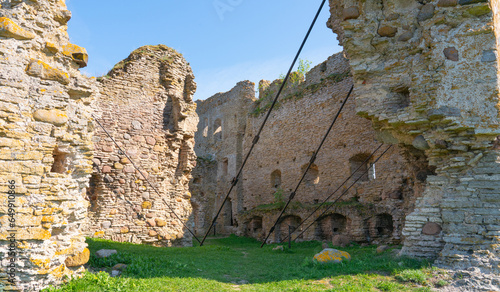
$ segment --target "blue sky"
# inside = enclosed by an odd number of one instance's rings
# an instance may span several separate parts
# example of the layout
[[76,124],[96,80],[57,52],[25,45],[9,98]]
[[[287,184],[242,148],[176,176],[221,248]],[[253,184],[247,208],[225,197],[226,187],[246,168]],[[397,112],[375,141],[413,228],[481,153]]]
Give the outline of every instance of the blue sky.
[[[192,67],[198,87],[195,99],[205,99],[218,92],[228,91],[239,81],[250,80],[256,83],[262,79],[274,80],[287,71],[296,52],[321,2],[320,0],[290,0],[286,1],[240,0],[149,0],[142,1],[115,0],[66,0],[68,7],[72,12],[72,18],[68,24],[68,30],[72,43],[85,47],[89,54],[89,64],[82,71],[90,76],[101,76],[107,73],[113,66],[140,46],[164,44],[182,53]],[[336,39],[336,35],[325,26],[329,15],[329,7],[326,3],[301,57],[317,65],[329,56],[341,50]]]

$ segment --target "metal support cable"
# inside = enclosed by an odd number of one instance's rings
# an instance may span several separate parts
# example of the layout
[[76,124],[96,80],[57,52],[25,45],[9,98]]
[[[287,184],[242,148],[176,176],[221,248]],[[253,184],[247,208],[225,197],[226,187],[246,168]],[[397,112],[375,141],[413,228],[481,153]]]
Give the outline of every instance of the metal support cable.
[[309,36],[321,12],[326,0],[322,0],[322,2],[320,6],[298,51],[283,81],[276,96],[273,101],[270,108],[267,113],[257,133],[252,142],[252,144],[235,178],[233,178],[231,186],[224,199],[218,211],[213,219],[200,244],[201,247],[206,239],[213,225],[217,219],[221,212],[224,205],[233,189],[236,185],[241,175],[243,169],[246,164],[249,157],[260,138],[260,135],[270,115],[276,104],[281,93],[285,86],[288,79]]
[[273,226],[272,226],[265,239],[261,245],[262,248],[271,234],[274,230],[279,221],[296,194],[307,173],[312,165],[315,161],[319,152],[336,122],[340,115],[345,105],[352,93],[354,85],[352,85],[346,97],[343,101],[341,106],[339,109],[327,131],[323,137],[316,151],[312,155],[308,165],[303,173],[301,178],[297,184],[294,190],[290,195],[287,202],[281,211]]
[[[367,170],[363,172],[363,174],[352,183],[340,196],[319,215],[318,218],[320,218],[325,215],[328,210],[337,203],[339,199],[345,195],[364,175],[368,173],[369,169],[367,169]],[[379,161],[393,146],[394,145],[390,145],[374,162],[375,163]],[[306,227],[296,238],[300,237],[306,231],[316,222],[314,221]]]
[[201,241],[196,237],[196,236],[176,213],[169,203],[163,198],[159,192],[146,177],[143,173],[136,165],[133,161],[119,145],[94,115],[92,113],[92,116],[97,123],[103,130],[116,146],[131,163],[135,169],[139,172],[144,179],[163,201],[165,204],[179,221],[180,221],[184,228],[199,242]]
[[[336,193],[341,189],[341,187],[345,185],[363,166],[364,165],[368,163],[368,162],[375,154],[384,144],[382,142],[371,154],[371,155],[364,160],[362,164],[360,164],[356,170],[347,178],[346,178],[340,186],[325,199],[324,199],[322,203],[311,212],[296,228],[297,229],[306,222],[309,218],[313,216],[315,212],[316,212],[325,204],[326,204],[329,199]],[[283,239],[285,240],[289,237],[288,236]],[[361,176],[365,175],[363,173]]]

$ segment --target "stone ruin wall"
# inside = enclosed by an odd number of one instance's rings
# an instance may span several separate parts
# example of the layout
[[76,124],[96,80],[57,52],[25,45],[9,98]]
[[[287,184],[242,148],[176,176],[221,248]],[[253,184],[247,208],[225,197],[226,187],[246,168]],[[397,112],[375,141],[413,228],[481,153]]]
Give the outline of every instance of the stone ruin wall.
[[[192,211],[188,186],[191,170],[195,166],[194,145],[194,133],[198,122],[192,97],[196,89],[192,70],[181,54],[163,45],[141,47],[130,54],[128,58],[118,63],[106,76],[99,78],[99,88],[101,95],[95,105],[95,114],[104,127],[125,153],[121,151],[100,127],[95,126],[94,169],[88,190],[90,224],[89,229],[91,236],[104,238],[122,242],[148,243],[160,246],[191,246],[193,236],[182,226],[186,223],[191,229],[191,224],[188,220]],[[147,180],[157,189],[158,193],[151,187]],[[142,174],[134,168],[133,163],[137,166]]]
[[[89,256],[81,229],[90,224],[86,214],[88,206],[93,213],[94,236],[166,244],[173,243],[159,227],[146,226],[159,222],[174,225],[155,197],[127,166],[118,152],[99,151],[93,165],[92,131],[96,133],[97,148],[109,150],[110,142],[91,121],[91,102],[102,92],[104,96],[94,107],[121,146],[130,145],[154,184],[175,188],[168,196],[186,220],[190,209],[187,188],[190,168],[194,167],[192,138],[196,121],[191,97],[194,90],[190,72],[182,60],[164,50],[151,49],[146,55],[137,54],[128,66],[145,68],[160,80],[137,84],[141,74],[127,71],[125,63],[98,85],[77,71],[87,63],[86,50],[69,42],[66,24],[72,16],[62,0],[0,0],[0,78],[2,94],[0,98],[0,180],[2,206],[0,220],[1,289],[36,290],[40,287],[61,282],[63,277],[81,272]],[[404,254],[438,259],[437,264],[458,268],[476,266],[487,272],[498,272],[500,224],[499,168],[497,63],[498,3],[478,0],[380,1],[330,0],[332,16],[329,24],[344,46],[354,81],[357,113],[372,120],[376,133],[367,133],[370,138],[402,146],[390,156],[398,163],[402,179],[401,204],[394,181],[387,185],[388,192],[375,182],[369,181],[358,187],[347,198],[359,196],[358,203],[386,213],[391,203],[404,209],[388,211],[399,227],[403,222],[402,216],[410,211],[403,228]],[[191,184],[209,179],[208,190],[201,199],[202,184],[194,188],[193,201],[217,206],[216,196],[227,192],[227,183],[219,173],[232,175],[249,145],[249,132],[262,117],[245,116],[243,109],[253,112],[253,84],[244,83],[233,90],[244,92],[234,124],[222,117],[220,135],[224,135],[224,124],[234,130],[223,140],[232,147],[209,146],[197,163],[210,165],[208,174],[195,177]],[[273,191],[269,172],[281,166],[281,184],[286,191],[300,173],[296,165],[279,158],[279,165],[271,159],[248,166],[260,172],[248,172],[226,208],[220,230],[250,234],[258,238],[258,222],[251,220],[260,213],[273,214],[274,210],[257,210],[262,204],[271,203]],[[139,91],[160,107],[150,110],[151,116],[141,116],[141,135],[130,119],[120,124],[109,119],[112,98],[124,102],[113,106],[129,115],[133,110],[148,111],[134,98]],[[310,204],[319,190],[329,190],[323,179],[330,157],[317,160],[319,182],[307,187],[302,205]],[[8,246],[13,232],[16,238],[17,288],[7,286]],[[332,113],[336,98],[343,98],[350,82],[345,79],[335,91],[342,96],[323,100],[326,111],[318,104],[310,104],[310,111],[318,115]],[[289,101],[279,108],[271,132],[287,125],[278,115],[296,111],[307,95],[296,101]],[[267,197],[259,199],[246,193],[252,181],[262,181]],[[15,230],[10,230],[8,190],[15,186]],[[356,212],[342,205],[332,211],[361,222]],[[88,203],[85,198],[92,198],[99,187],[106,204]],[[128,195],[132,204],[108,209],[106,203],[123,201]],[[309,135],[322,135],[318,125],[304,120],[304,126],[319,130]],[[153,165],[159,161],[166,162],[164,173],[158,173]],[[310,153],[298,152],[295,161],[306,161]],[[213,218],[209,206],[200,217]],[[172,244],[185,244],[190,236],[185,232],[183,239]],[[93,182],[87,195],[88,179],[94,170]],[[150,125],[168,125],[163,133]],[[263,142],[277,148],[275,138]],[[155,146],[172,148],[164,154]],[[169,61],[176,64],[172,71],[166,68]],[[158,115],[171,112],[168,121]],[[366,128],[362,119],[354,128]],[[394,239],[399,240],[398,227],[393,231]],[[350,148],[341,161],[349,161]],[[262,156],[277,159],[275,155],[258,153]],[[120,76],[128,75],[132,78],[129,83]],[[263,219],[260,225],[266,229],[268,223]],[[134,184],[128,183],[125,178],[134,178]],[[332,90],[327,86],[316,92]],[[334,143],[324,149],[335,149]],[[336,167],[348,167],[335,162]],[[152,64],[142,63],[147,58]]]
[[[2,205],[0,212],[0,291],[36,291],[51,284],[60,284],[66,276],[81,274],[90,254],[84,239],[91,231],[94,236],[160,245],[191,245],[191,235],[185,232],[157,196],[131,168],[93,120],[92,114],[96,115],[157,188],[186,224],[191,213],[188,185],[191,170],[194,166],[193,139],[197,120],[192,97],[196,87],[191,69],[181,55],[163,45],[140,48],[113,69],[108,77],[98,82],[79,73],[79,68],[86,66],[88,57],[86,50],[69,42],[66,23],[72,18],[63,0],[40,0],[36,1],[0,1],[0,81],[2,94],[0,98],[0,198]],[[15,280],[13,286],[9,281],[11,260],[15,262]]]
[[[435,167],[435,175],[428,176],[423,196],[417,200],[414,212],[407,216],[403,234],[405,238],[403,252],[407,255],[437,259],[436,264],[456,268],[478,267],[484,272],[500,272],[500,195],[498,190],[500,183],[500,154],[496,138],[499,134],[497,37],[498,31],[498,2],[479,0],[449,0],[419,1],[399,0],[377,1],[330,0],[332,16],[328,24],[338,36],[348,57],[354,79],[358,113],[371,119],[384,141],[422,149],[431,166]],[[423,228],[431,224],[442,231],[435,235],[423,235]]]
[[[243,143],[248,114],[248,110],[255,100],[255,84],[249,81],[239,82],[230,92],[219,93],[208,99],[196,101],[199,120],[198,129],[195,135],[195,150],[197,157],[197,166],[193,170],[193,179],[190,184],[190,188],[193,195],[192,200],[195,229],[196,233],[202,235],[214,217],[226,194],[231,180],[241,165],[243,157]],[[231,221],[230,212],[224,212],[216,227],[216,232],[226,233],[235,233],[236,229],[230,224],[225,224],[225,222]],[[243,191],[240,184],[233,190],[234,206],[226,204],[226,208],[234,208],[235,213],[242,209],[243,197]]]
[[[284,202],[295,186],[309,160],[330,124],[352,83],[347,62],[341,54],[337,54],[311,70],[299,85],[288,86],[283,93],[281,102],[273,112],[244,170],[239,184],[224,207],[217,223],[217,233],[235,233],[262,239],[271,227],[281,208],[273,194],[282,189]],[[359,242],[382,243],[397,243],[401,241],[401,234],[405,216],[412,211],[415,200],[422,193],[424,177],[433,172],[417,149],[414,154],[394,146],[375,166],[375,175],[372,168],[362,182],[353,187],[324,217],[315,222],[322,209],[309,219],[304,226],[314,223],[301,239],[331,240],[333,235],[341,234]],[[202,220],[194,220],[198,232],[206,230],[229,187],[230,183],[262,122],[268,104],[275,95],[280,83],[262,81],[260,85],[260,101],[248,102],[254,99],[253,83],[241,82],[228,93],[218,94],[197,104],[200,123],[196,137],[196,152],[201,161],[193,172],[192,192],[194,202],[200,201],[204,208]],[[288,229],[285,224],[295,226],[304,219],[356,169],[379,145],[369,120],[355,116],[355,97],[351,97],[304,183],[271,240],[280,241],[287,235]],[[345,187],[332,198],[335,198],[353,182],[352,178]],[[389,145],[384,145],[372,161]]]
[[[40,0],[36,1],[11,1],[1,0],[0,5],[0,198],[1,203],[0,214],[0,291],[36,291],[50,284],[60,283],[65,276],[70,276],[83,271],[83,265],[89,260],[89,254],[81,226],[86,223],[88,203],[85,199],[85,192],[92,169],[92,132],[90,104],[97,94],[94,82],[81,75],[77,69],[86,66],[87,56],[85,49],[70,43],[66,24],[71,15],[63,1]],[[8,282],[11,270],[11,260],[15,266],[15,285]],[[14,193],[9,199],[9,189]],[[14,258],[9,252],[17,252]],[[14,214],[13,221],[9,214]]]

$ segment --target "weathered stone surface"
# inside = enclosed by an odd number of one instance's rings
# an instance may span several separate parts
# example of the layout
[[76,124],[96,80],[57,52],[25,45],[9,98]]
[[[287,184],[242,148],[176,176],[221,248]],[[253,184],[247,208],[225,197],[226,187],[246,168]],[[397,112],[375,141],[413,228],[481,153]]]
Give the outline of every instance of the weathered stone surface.
[[[100,159],[103,165],[113,166],[110,172],[94,173],[90,191],[99,193],[90,209],[90,234],[95,232],[99,222],[108,220],[110,210],[127,208],[123,216],[114,216],[113,224],[131,227],[126,234],[107,230],[105,238],[121,241],[129,241],[132,237],[134,242],[151,244],[161,246],[183,246],[192,244],[190,233],[178,239],[150,236],[149,231],[153,225],[159,234],[186,232],[182,225],[158,224],[154,218],[170,218],[170,209],[167,204],[183,219],[191,218],[192,207],[188,199],[177,200],[185,197],[191,177],[191,169],[195,166],[194,143],[193,138],[197,123],[196,106],[192,100],[196,86],[191,68],[186,60],[178,52],[164,45],[141,47],[131,53],[129,57],[119,63],[108,73],[106,78],[98,78],[101,95],[95,104],[96,116],[103,115],[100,121],[123,149],[123,154],[111,144],[105,132],[97,126],[94,135],[100,138],[96,144],[94,156]],[[129,202],[134,202],[135,206],[124,206],[122,200],[116,200],[117,194],[122,194]],[[108,176],[114,180],[109,183],[103,183]],[[149,182],[158,190],[159,194],[151,188]],[[145,216],[149,221],[136,220]]]
[[[403,229],[404,245],[401,254],[432,259],[436,259],[435,264],[455,269],[477,268],[491,279],[491,273],[499,274],[500,254],[497,247],[498,239],[495,231],[500,225],[500,219],[495,215],[500,206],[491,196],[498,188],[499,172],[498,163],[500,155],[498,145],[500,126],[498,102],[498,63],[492,54],[483,51],[496,51],[500,24],[498,20],[498,2],[460,0],[458,5],[452,0],[409,2],[377,6],[370,2],[359,3],[363,12],[355,21],[344,22],[337,10],[353,4],[343,0],[330,0],[331,16],[328,24],[338,35],[348,57],[355,82],[356,109],[359,114],[372,120],[375,129],[391,132],[401,146],[408,150],[409,157],[415,157],[416,180],[421,182],[419,194],[413,209],[405,216]],[[373,38],[381,24],[413,31],[413,37],[406,42]],[[421,135],[427,139],[429,148],[425,150],[418,150],[411,145],[415,137]],[[425,232],[437,234],[423,234],[424,226],[430,222],[438,223],[443,230]],[[400,17],[389,22],[383,17],[396,12]],[[391,103],[406,101],[404,106],[394,110]],[[436,5],[440,8],[434,9],[429,5]],[[402,199],[408,199],[404,193]]]
[[86,49],[81,47],[74,44],[69,43],[62,48],[62,53],[67,56],[71,57],[73,61],[75,61],[80,67],[81,68],[86,67],[88,62],[88,55]]
[[351,258],[350,254],[344,251],[341,251],[334,249],[327,248],[322,251],[314,256],[314,260],[315,260],[321,263],[339,263],[343,261],[350,260]]
[[123,170],[126,173],[135,173],[135,169],[132,165],[128,165],[124,167]]
[[65,9],[63,9],[56,11],[56,13],[54,15],[54,19],[62,25],[64,25],[70,20],[72,15],[70,11]]
[[481,60],[483,62],[492,62],[496,61],[496,50],[484,50],[482,55]]
[[143,129],[142,128],[142,124],[138,121],[135,120],[131,122],[133,128],[137,130]]
[[155,220],[150,218],[151,219],[147,219],[146,221],[147,225],[151,227],[155,227],[156,225],[156,224]]
[[382,246],[378,246],[376,250],[376,253],[379,254],[380,254],[389,249],[390,247],[386,245],[380,245]]
[[115,265],[111,268],[114,270],[123,271],[127,268],[127,265],[125,264],[120,263]]
[[434,9],[435,9],[434,5],[429,3],[430,4],[425,4],[421,9],[417,16],[417,20],[420,22],[430,19],[434,16]]
[[453,7],[457,5],[458,4],[458,0],[439,0],[437,6],[440,7]]
[[436,109],[433,109],[429,110],[429,117],[435,118],[438,117],[461,117],[461,113],[460,109],[454,107],[444,106],[443,106]]
[[116,250],[108,249],[101,249],[96,252],[96,256],[100,258],[105,258],[117,253],[117,251]]
[[150,145],[155,145],[156,143],[156,139],[155,139],[152,137],[146,137],[146,143]]
[[[0,137],[0,181],[5,195],[9,181],[15,183],[16,197],[14,201],[16,217],[16,226],[0,223],[0,258],[7,259],[9,240],[3,236],[9,230],[14,230],[19,246],[16,267],[16,287],[4,286],[5,282],[0,283],[0,291],[38,291],[48,286],[61,284],[66,277],[78,276],[84,269],[82,265],[89,259],[83,228],[87,222],[87,197],[93,197],[86,190],[92,170],[93,147],[90,133],[93,129],[90,106],[99,92],[94,80],[86,78],[77,69],[60,51],[61,44],[69,43],[66,25],[61,25],[59,17],[66,8],[62,1],[37,0],[33,1],[2,1],[0,8],[0,82],[2,90],[0,97]],[[6,278],[4,269],[0,267],[0,277]],[[2,206],[7,206],[6,196]],[[5,215],[7,210],[0,211]]]
[[413,147],[414,147],[420,150],[425,150],[430,149],[430,147],[428,143],[424,137],[425,136],[420,135],[416,137],[415,138],[412,143]]
[[385,18],[386,21],[391,21],[396,20],[401,16],[397,13],[392,13],[387,16]]
[[65,263],[66,266],[69,267],[75,267],[80,266],[86,264],[89,260],[90,256],[90,252],[88,248],[85,248],[82,252],[73,256],[66,258]]
[[355,6],[350,6],[352,7],[345,8],[343,11],[343,19],[346,20],[351,19],[355,19],[359,17],[360,15],[359,8]]
[[477,17],[479,17],[487,14],[492,12],[488,4],[485,4],[481,5],[473,6],[467,9],[467,12],[471,15]]
[[57,126],[59,126],[63,125],[68,122],[69,118],[66,112],[60,110],[54,109],[50,109],[52,110],[38,110],[33,113],[33,118],[37,121],[45,122],[53,124]]
[[403,32],[398,38],[398,41],[400,41],[404,42],[410,40],[413,36],[413,32],[409,31],[407,31]]
[[32,59],[26,69],[26,73],[31,76],[37,77],[45,80],[49,80],[56,81],[60,83],[65,85],[69,84],[69,77],[68,73],[64,72],[45,63],[40,60],[34,60]]
[[428,222],[430,223],[425,224],[422,230],[422,234],[431,235],[437,235],[440,233],[442,229],[440,225],[436,223],[432,222]]
[[453,61],[458,61],[459,59],[459,55],[458,50],[454,47],[448,47],[444,49],[443,52],[446,58]]
[[29,40],[35,38],[34,34],[25,30],[18,25],[10,19],[6,17],[0,17],[0,36],[2,37],[13,38],[20,40]]
[[103,181],[108,184],[109,184],[114,182],[114,178],[108,174],[106,174],[105,176],[104,174]]
[[462,5],[471,5],[471,4],[487,2],[487,0],[459,0],[459,4]]
[[385,37],[393,37],[395,36],[397,32],[397,28],[389,26],[381,26],[378,30],[377,32],[380,36]]
[[156,224],[158,227],[162,227],[166,226],[167,222],[165,220],[156,218],[155,220]]
[[332,245],[335,246],[345,247],[351,243],[351,238],[349,238],[349,236],[338,234],[336,235],[334,235],[332,239]]
[[142,203],[141,207],[144,209],[151,209],[152,205],[152,203],[148,201],[146,201]]

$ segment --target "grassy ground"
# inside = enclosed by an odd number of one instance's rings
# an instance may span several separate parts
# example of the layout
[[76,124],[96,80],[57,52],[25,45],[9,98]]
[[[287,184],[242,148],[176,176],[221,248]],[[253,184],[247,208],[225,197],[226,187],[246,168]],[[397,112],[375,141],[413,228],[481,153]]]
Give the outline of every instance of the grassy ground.
[[429,267],[428,263],[406,258],[394,258],[390,250],[377,255],[374,247],[365,247],[355,246],[341,249],[350,253],[353,259],[349,262],[338,264],[319,264],[312,261],[314,254],[322,250],[320,242],[292,243],[292,249],[272,250],[276,245],[268,245],[261,249],[260,243],[252,239],[232,236],[224,239],[209,239],[203,247],[181,248],[157,248],[149,246],[114,242],[96,239],[87,239],[92,254],[99,249],[116,249],[118,253],[107,258],[101,259],[91,256],[89,263],[90,270],[108,270],[117,263],[123,263],[129,265],[120,277],[111,278],[106,272],[94,273],[87,272],[83,278],[72,280],[60,289],[50,288],[44,291],[138,291],[142,292],[151,291],[374,291],[431,291],[431,287],[447,285],[439,271]]

